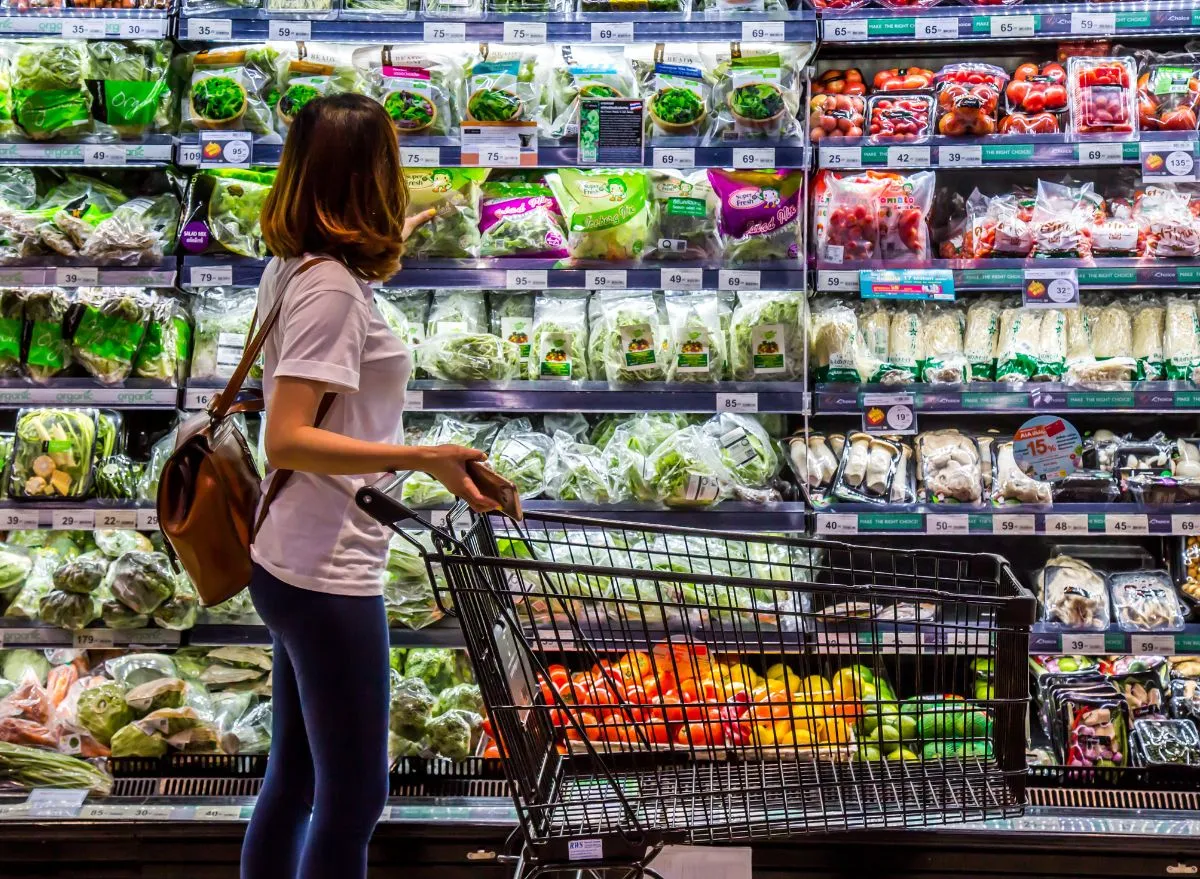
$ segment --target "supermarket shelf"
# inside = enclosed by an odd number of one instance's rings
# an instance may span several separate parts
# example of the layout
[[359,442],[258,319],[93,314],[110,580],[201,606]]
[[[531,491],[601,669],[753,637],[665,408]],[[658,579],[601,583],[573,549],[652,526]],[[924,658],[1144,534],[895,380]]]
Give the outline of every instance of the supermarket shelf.
[[[184,643],[189,645],[208,646],[239,645],[271,645],[271,637],[267,627],[260,625],[218,624],[201,623],[184,633]],[[447,618],[425,628],[417,630],[394,626],[389,632],[391,645],[395,647],[446,647],[465,648],[466,644],[461,630],[456,620]]]
[[157,265],[137,267],[113,266],[87,266],[63,264],[51,265],[0,266],[0,286],[44,286],[49,285],[65,287],[90,286],[143,286],[161,288],[173,287],[177,279],[177,264],[173,257]]
[[878,261],[846,262],[839,264],[817,259],[817,292],[849,293],[858,291],[862,271],[911,268],[947,270],[952,272],[956,290],[1019,292],[1024,285],[1024,269],[1077,269],[1079,285],[1083,287],[1118,288],[1146,288],[1157,289],[1163,286],[1200,286],[1200,262],[1147,262],[1132,258],[1102,258],[1094,260],[1044,259],[931,260],[907,265],[900,261],[885,263]]
[[301,13],[272,13],[262,10],[229,11],[210,15],[180,17],[179,38],[185,41],[255,40],[370,41],[414,41],[430,43],[496,42],[531,43],[586,41],[598,43],[654,42],[662,40],[815,42],[818,30],[814,12],[806,9],[778,13],[740,14],[735,17],[717,14],[585,13],[564,15],[536,14],[493,14],[471,20],[429,19],[381,14],[370,11],[343,10],[306,17]]
[[1168,2],[1140,2],[1133,0],[1095,4],[1027,4],[977,15],[973,8],[946,5],[924,10],[920,17],[914,17],[912,9],[861,9],[842,15],[827,13],[822,16],[822,38],[826,43],[929,42],[990,40],[1054,39],[1073,36],[1096,37],[1111,35],[1126,37],[1165,33],[1184,34],[1200,32],[1200,12],[1190,0],[1172,0]]
[[[443,260],[407,263],[400,272],[383,285],[387,287],[535,290],[548,288],[711,289],[805,289],[806,272],[798,261],[729,268],[689,263],[654,266],[639,263],[625,267],[618,263],[598,263],[590,268],[562,268],[560,261],[540,259],[482,259],[478,260]],[[195,256],[184,256],[182,284],[192,288],[223,285],[252,286],[258,283],[267,261],[261,260]],[[1200,266],[1196,276],[1200,284]]]
[[114,407],[120,409],[176,409],[179,401],[179,389],[159,385],[146,380],[130,379],[120,386],[107,386],[94,379],[80,378],[53,379],[49,385],[38,385],[24,379],[0,379],[0,409],[17,408],[28,406],[71,406],[88,405]]
[[1107,382],[1102,389],[1045,382],[1011,383],[981,382],[965,385],[943,385],[913,384],[904,386],[871,384],[867,385],[817,384],[813,394],[814,414],[860,414],[862,394],[911,392],[918,412],[953,414],[963,413],[1092,411],[1097,412],[1126,411],[1148,413],[1200,411],[1200,387],[1187,381]]
[[1125,632],[1113,624],[1104,632],[1053,632],[1046,623],[1035,623],[1031,632],[1029,650],[1031,654],[1120,655],[1200,655],[1200,624],[1186,623],[1182,632]]
[[[59,166],[109,168],[125,166],[164,166],[172,161],[174,154],[174,138],[170,135],[146,135],[143,140],[132,142],[60,143],[0,142],[0,163],[35,166]],[[0,36],[6,35],[0,28]]]
[[602,506],[575,502],[532,500],[521,504],[526,512],[562,513],[618,522],[645,523],[722,530],[801,532],[806,529],[805,505],[800,502],[781,502],[762,504],[739,501],[726,501],[710,509],[705,508],[693,509],[683,508],[665,509],[660,506],[625,502]]
[[814,513],[814,533],[820,537],[862,534],[922,534],[942,536],[996,536],[1048,535],[1057,537],[1108,536],[1112,537],[1190,535],[1200,534],[1200,504],[1178,504],[1160,507],[1149,507],[1132,504],[1100,504],[1064,503],[1051,506],[1012,506],[1001,509],[962,510],[954,505],[919,505],[901,508],[871,507],[858,504],[841,504]]
[[0,12],[0,37],[60,37],[80,39],[159,39],[167,37],[171,33],[169,11],[165,9],[94,9],[46,8],[22,12],[14,8]]
[[[808,168],[811,161],[810,148],[802,141],[775,144],[754,142],[738,145],[714,145],[701,138],[659,138],[645,148],[643,159],[645,166],[671,168],[775,168]],[[457,139],[443,137],[415,137],[400,139],[402,163],[407,167],[458,167],[461,163],[461,149]],[[578,152],[576,143],[544,140],[538,144],[537,165],[544,167],[578,166]],[[283,146],[276,135],[254,142],[252,160],[255,166],[276,166],[279,162]],[[199,165],[199,147],[196,135],[184,135],[176,148],[177,164],[192,167]]]
[[31,530],[39,528],[57,530],[123,529],[158,530],[157,512],[153,505],[134,502],[102,501],[95,500],[79,501],[37,501],[21,503],[10,500],[0,502],[0,530]]
[[1143,132],[1138,140],[1124,141],[1118,137],[1081,137],[1067,133],[1051,134],[1003,134],[972,138],[953,138],[939,135],[917,144],[868,143],[861,139],[827,138],[820,142],[817,152],[818,167],[831,169],[920,168],[959,169],[976,172],[983,168],[1066,166],[1078,165],[1088,167],[1110,164],[1140,164],[1141,144],[1189,143],[1192,154],[1196,153],[1197,131],[1182,132]]

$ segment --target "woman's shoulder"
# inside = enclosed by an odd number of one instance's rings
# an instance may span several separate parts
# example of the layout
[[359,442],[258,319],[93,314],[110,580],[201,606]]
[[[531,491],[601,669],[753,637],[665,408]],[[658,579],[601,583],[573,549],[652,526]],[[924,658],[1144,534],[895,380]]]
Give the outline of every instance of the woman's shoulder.
[[281,277],[283,272],[289,276],[287,287],[307,293],[343,294],[355,301],[367,306],[371,301],[373,294],[369,286],[354,276],[346,267],[336,260],[318,255],[308,254],[301,257],[285,260],[272,259],[272,265],[278,264],[275,277]]

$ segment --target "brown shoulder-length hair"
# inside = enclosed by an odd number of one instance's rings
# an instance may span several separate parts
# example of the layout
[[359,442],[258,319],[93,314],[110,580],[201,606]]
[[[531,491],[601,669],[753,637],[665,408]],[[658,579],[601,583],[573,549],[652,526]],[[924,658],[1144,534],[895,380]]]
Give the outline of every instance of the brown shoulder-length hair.
[[365,281],[386,280],[398,270],[403,249],[402,232],[409,199],[402,172],[396,131],[388,114],[378,102],[363,95],[344,93],[312,100],[294,117],[284,146],[275,182],[264,205],[260,221],[264,240],[273,254],[288,259],[308,253],[322,253],[334,257]]

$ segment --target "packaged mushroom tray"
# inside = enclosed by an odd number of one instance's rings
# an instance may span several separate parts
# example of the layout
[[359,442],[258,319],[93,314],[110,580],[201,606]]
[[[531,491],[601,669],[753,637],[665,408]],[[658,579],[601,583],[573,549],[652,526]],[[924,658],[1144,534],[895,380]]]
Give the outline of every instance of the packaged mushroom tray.
[[1048,480],[1033,478],[1015,460],[1013,434],[992,430],[972,434],[953,428],[926,431],[914,437],[879,437],[860,432],[849,433],[801,431],[786,440],[791,468],[814,506],[824,507],[840,503],[864,503],[880,506],[902,506],[906,504],[954,505],[980,509],[1032,505],[1047,507],[1060,503],[1167,505],[1200,500],[1200,437],[1171,438],[1160,432],[1144,440],[1102,429],[1086,435],[1077,454],[1077,469]]

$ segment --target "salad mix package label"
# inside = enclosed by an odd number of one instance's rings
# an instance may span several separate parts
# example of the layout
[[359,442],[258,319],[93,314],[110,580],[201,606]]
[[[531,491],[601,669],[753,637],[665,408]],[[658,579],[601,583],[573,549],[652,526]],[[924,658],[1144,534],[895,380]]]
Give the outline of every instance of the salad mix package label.
[[804,176],[802,171],[763,171],[710,169],[707,176],[719,203],[719,230],[726,260],[740,262],[793,259],[799,254],[799,215]]
[[649,227],[649,196],[647,175],[641,171],[610,169],[588,170],[564,168],[547,175],[547,181],[567,221],[569,252],[575,260],[632,261],[640,259],[645,249]]

